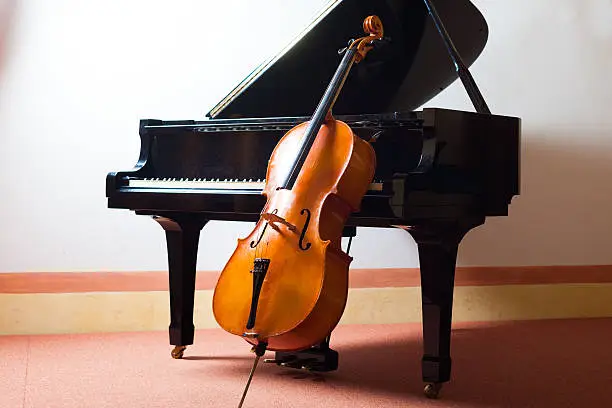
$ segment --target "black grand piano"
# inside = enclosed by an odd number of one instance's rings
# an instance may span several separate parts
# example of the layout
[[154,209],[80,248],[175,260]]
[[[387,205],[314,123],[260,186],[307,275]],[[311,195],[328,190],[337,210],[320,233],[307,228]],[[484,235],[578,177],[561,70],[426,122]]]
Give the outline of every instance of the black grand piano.
[[[347,122],[359,136],[373,140],[378,162],[374,182],[363,200],[361,210],[350,218],[344,236],[354,237],[359,227],[401,228],[409,232],[418,244],[421,274],[424,350],[421,369],[427,396],[434,397],[451,375],[450,336],[455,267],[458,245],[469,230],[484,223],[487,217],[506,216],[509,204],[519,190],[520,119],[491,113],[467,69],[485,47],[488,31],[484,18],[469,0],[431,0],[333,0],[289,46],[258,67],[210,111],[203,120],[166,121],[149,118],[140,122],[141,152],[134,169],[107,174],[106,191],[109,208],[128,209],[156,220],[165,229],[168,253],[171,318],[169,333],[175,359],[181,357],[186,346],[194,343],[193,310],[199,233],[209,220],[256,221],[265,202],[261,195],[269,156],[280,137],[294,125],[308,120],[340,61],[338,49],[346,45],[347,39],[362,35],[358,29],[366,15],[377,14],[384,23],[386,43],[353,68],[333,111],[335,118]],[[328,343],[291,355],[277,353],[275,361],[294,368],[306,365],[315,370],[335,370],[338,361]],[[435,108],[417,109],[460,77],[476,112]]]

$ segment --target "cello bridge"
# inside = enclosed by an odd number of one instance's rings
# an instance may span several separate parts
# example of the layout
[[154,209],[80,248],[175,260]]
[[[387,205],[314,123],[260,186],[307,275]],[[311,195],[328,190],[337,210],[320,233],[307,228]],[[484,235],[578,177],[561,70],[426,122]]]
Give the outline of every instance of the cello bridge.
[[261,218],[262,218],[268,222],[272,228],[278,231],[278,226],[275,224],[281,224],[286,226],[289,230],[293,232],[297,232],[297,227],[289,222],[283,218],[273,213],[265,213],[261,214]]

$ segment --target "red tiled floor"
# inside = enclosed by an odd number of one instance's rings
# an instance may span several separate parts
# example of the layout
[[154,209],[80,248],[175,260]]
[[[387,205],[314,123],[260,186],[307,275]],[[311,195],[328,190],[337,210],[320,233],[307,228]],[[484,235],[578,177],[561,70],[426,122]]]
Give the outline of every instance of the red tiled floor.
[[28,364],[29,344],[29,338],[24,336],[18,337],[4,337],[0,336],[0,408],[22,407],[25,393],[26,379],[26,369]]
[[[516,322],[495,324],[457,324],[453,337],[454,379],[443,390],[440,400],[434,401],[423,398],[420,374],[421,339],[419,324],[339,326],[332,339],[333,345],[340,353],[340,370],[322,375],[300,372],[262,364],[257,371],[244,407],[461,407],[529,407],[550,408],[572,407],[601,408],[612,407],[612,319]],[[252,361],[252,355],[241,340],[220,330],[201,330],[196,333],[196,344],[187,349],[184,360],[170,359],[166,333],[138,333],[42,336],[13,336],[0,338],[2,361],[0,365],[0,408],[143,407],[233,407],[237,404]],[[24,381],[28,338],[30,345],[24,406]]]

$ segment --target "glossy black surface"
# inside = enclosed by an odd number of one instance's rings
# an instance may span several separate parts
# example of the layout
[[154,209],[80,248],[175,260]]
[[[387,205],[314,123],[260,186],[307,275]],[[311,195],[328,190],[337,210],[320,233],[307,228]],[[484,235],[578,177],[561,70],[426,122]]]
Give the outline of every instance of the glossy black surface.
[[162,227],[166,234],[169,275],[170,317],[169,336],[172,345],[192,344],[183,342],[188,339],[193,339],[195,327],[193,323],[193,319],[197,256],[200,233],[207,221],[191,214],[176,214],[171,218],[157,216],[153,217]]
[[[350,218],[348,225],[389,227],[393,225],[415,225],[433,218],[455,218],[462,214],[476,214],[488,216],[506,215],[509,202],[519,191],[518,167],[519,163],[519,119],[505,116],[487,115],[435,108],[417,112],[342,117],[363,139],[379,134],[374,146],[377,157],[377,167],[374,179],[384,183],[384,191],[368,193],[362,202],[362,209]],[[237,192],[218,190],[194,190],[133,188],[125,186],[129,178],[180,178],[265,179],[268,158],[277,142],[287,129],[307,118],[278,118],[267,120],[186,121],[182,122],[143,121],[141,128],[141,143],[140,162],[135,170],[108,174],[107,179],[108,207],[133,209],[143,213],[171,211],[207,214],[212,219],[256,221],[264,203],[264,197],[256,192]]]
[[[346,46],[348,39],[363,36],[361,26],[366,15],[375,14],[382,19],[386,37],[390,37],[391,42],[369,54],[365,60],[353,67],[334,109],[336,115],[374,112],[411,111],[419,107],[457,79],[457,73],[445,45],[435,27],[422,0],[345,0],[334,2],[337,6],[318,23],[312,27],[294,46],[272,63],[261,65],[262,74],[255,78],[247,78],[228,94],[227,100],[220,101],[208,114],[212,118],[295,116],[311,115],[341,59],[336,50]],[[466,66],[470,66],[484,49],[488,35],[488,27],[481,13],[468,0],[436,0],[435,6]],[[236,96],[231,95],[238,89],[242,91]]]

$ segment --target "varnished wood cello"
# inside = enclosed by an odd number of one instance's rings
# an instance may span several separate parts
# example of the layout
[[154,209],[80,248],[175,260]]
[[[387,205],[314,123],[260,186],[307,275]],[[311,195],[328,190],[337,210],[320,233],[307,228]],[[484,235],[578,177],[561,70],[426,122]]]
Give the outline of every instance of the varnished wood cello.
[[351,42],[310,121],[298,125],[286,133],[275,147],[268,164],[266,183],[263,193],[267,201],[253,230],[247,237],[238,241],[237,247],[222,271],[214,291],[213,310],[217,322],[224,330],[244,338],[253,345],[256,357],[253,371],[259,358],[266,350],[289,351],[305,349],[320,342],[328,336],[341,318],[347,299],[349,265],[353,259],[341,249],[342,231],[351,212],[357,211],[374,175],[377,160],[371,144],[355,135],[347,124],[333,118],[331,110],[354,63],[359,63],[383,36],[383,26],[378,16],[369,16],[364,20],[363,29],[367,35]]

